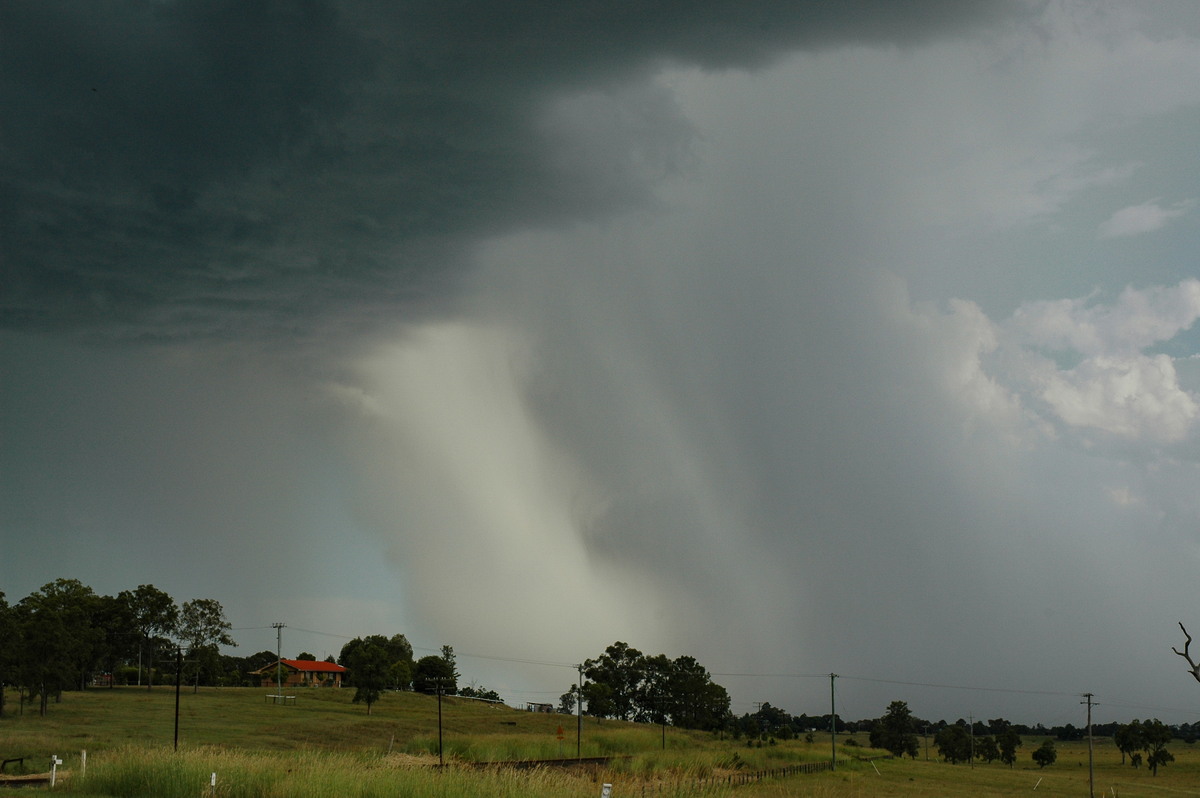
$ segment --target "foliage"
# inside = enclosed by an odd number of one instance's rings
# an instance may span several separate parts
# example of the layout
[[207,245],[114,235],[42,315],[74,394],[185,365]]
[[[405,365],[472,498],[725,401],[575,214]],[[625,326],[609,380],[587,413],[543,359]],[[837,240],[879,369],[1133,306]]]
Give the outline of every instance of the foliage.
[[607,647],[604,653],[595,659],[586,660],[583,667],[587,681],[581,691],[588,715],[650,723],[670,723],[678,727],[710,730],[725,727],[729,720],[729,698],[725,688],[713,682],[709,673],[695,658],[685,655],[672,660],[663,655],[647,656],[623,642],[619,641]]
[[[1135,719],[1131,722],[1118,727],[1113,735],[1113,741],[1122,755],[1122,765],[1127,755],[1131,757],[1136,752],[1142,749],[1144,745],[1144,737],[1140,720]],[[1138,762],[1140,765],[1140,756]]]
[[357,638],[346,645],[351,649],[342,664],[349,669],[356,689],[353,699],[354,703],[366,703],[367,714],[371,714],[371,707],[378,700],[389,681],[392,664],[389,660],[389,652],[382,646],[373,642],[365,642]]
[[939,730],[935,738],[935,744],[942,758],[951,764],[956,764],[960,762],[969,762],[972,756],[970,735],[964,725],[954,724],[945,727]]
[[139,663],[144,652],[148,657],[149,669],[147,683],[148,690],[152,686],[153,676],[153,664],[156,652],[164,641],[164,635],[175,631],[179,613],[174,601],[168,594],[152,585],[140,585],[133,591],[123,591],[117,595],[118,600],[124,603],[132,623],[132,628],[140,634]]
[[403,634],[396,634],[389,638],[378,634],[351,640],[342,647],[337,662],[351,670],[349,677],[352,683],[357,684],[356,669],[349,663],[356,658],[358,648],[369,645],[377,647],[384,653],[387,664],[383,687],[389,687],[393,689],[407,689],[412,679],[413,664],[412,659],[412,648]]
[[457,691],[457,686],[454,666],[441,656],[435,655],[428,655],[418,660],[413,673],[413,687],[415,691],[427,694],[436,694],[440,691],[443,695],[454,695]]
[[888,707],[885,714],[870,732],[870,746],[887,750],[895,756],[902,756],[906,754],[915,759],[920,751],[912,713],[905,701],[893,701]]
[[1057,752],[1053,740],[1048,739],[1043,741],[1040,747],[1031,754],[1033,760],[1041,769],[1054,763],[1057,759]]
[[495,702],[502,702],[501,696],[496,691],[472,684],[458,690],[458,695],[464,697]]
[[1011,725],[1005,725],[996,736],[1000,761],[1012,768],[1016,762],[1017,754],[1017,749],[1021,747],[1022,743],[1021,737]]
[[1142,730],[1144,742],[1143,749],[1146,753],[1146,763],[1153,774],[1157,775],[1158,767],[1174,761],[1174,756],[1165,748],[1172,738],[1172,730],[1156,718],[1142,724]]

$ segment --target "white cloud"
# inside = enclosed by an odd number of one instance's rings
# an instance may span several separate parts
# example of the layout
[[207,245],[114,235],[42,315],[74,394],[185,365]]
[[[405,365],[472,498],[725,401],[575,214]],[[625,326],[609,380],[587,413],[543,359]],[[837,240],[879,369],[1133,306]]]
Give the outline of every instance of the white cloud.
[[1028,345],[1060,351],[1072,351],[1088,356],[1137,352],[1157,343],[1169,340],[1179,333],[1190,328],[1200,316],[1200,280],[1189,278],[1172,287],[1153,287],[1142,290],[1127,286],[1114,306],[1093,305],[1094,296],[1071,299],[1026,302],[1017,309],[1009,323],[1010,328]]
[[1117,211],[1106,221],[1100,225],[1099,238],[1105,239],[1132,236],[1160,230],[1173,220],[1184,216],[1194,204],[1194,200],[1186,200],[1167,207],[1162,207],[1157,199],[1136,205],[1126,207]]
[[1180,388],[1172,361],[1167,355],[1120,358],[1101,357],[1088,359],[1073,369],[1053,372],[1043,387],[1041,397],[1063,421],[1072,426],[1094,428],[1125,438],[1148,439],[1155,442],[1177,442],[1187,435],[1200,410],[1194,398]]
[[[1181,386],[1174,362],[1167,354],[1146,354],[1145,349],[1168,340],[1191,327],[1200,316],[1200,281],[1189,278],[1172,287],[1126,288],[1112,305],[1097,304],[1094,295],[1082,298],[1031,302],[1021,305],[1005,325],[1007,378],[1020,389],[1028,405],[1041,405],[1051,418],[1069,427],[1099,430],[1124,439],[1161,443],[1182,441],[1190,432],[1200,411],[1195,397]],[[1076,361],[1069,368],[1056,361],[1055,356],[1066,362]]]

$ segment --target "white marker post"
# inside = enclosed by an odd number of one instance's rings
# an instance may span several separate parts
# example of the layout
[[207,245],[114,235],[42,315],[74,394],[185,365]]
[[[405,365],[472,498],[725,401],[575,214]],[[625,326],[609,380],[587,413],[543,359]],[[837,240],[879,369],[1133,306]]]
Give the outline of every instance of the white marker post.
[[602,786],[601,798],[610,798],[612,791],[612,783],[604,783]]
[[63,764],[63,761],[55,755],[52,755],[51,760],[51,770],[50,785],[52,789],[55,785],[56,781],[56,775],[57,767]]
[[211,775],[210,786],[210,794],[215,796],[215,789],[217,781],[217,774],[213,771]]

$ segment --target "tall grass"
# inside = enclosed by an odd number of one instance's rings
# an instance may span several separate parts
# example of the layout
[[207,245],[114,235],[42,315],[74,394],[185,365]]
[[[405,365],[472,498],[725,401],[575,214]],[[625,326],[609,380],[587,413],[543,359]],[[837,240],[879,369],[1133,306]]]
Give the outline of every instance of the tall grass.
[[86,777],[69,781],[66,794],[128,798],[302,798],[393,798],[397,795],[427,798],[570,798],[596,795],[595,781],[587,774],[545,769],[525,771],[496,769],[436,768],[385,755],[342,754],[323,752],[261,754],[214,749],[198,749],[181,752],[127,748],[111,751],[90,761]]

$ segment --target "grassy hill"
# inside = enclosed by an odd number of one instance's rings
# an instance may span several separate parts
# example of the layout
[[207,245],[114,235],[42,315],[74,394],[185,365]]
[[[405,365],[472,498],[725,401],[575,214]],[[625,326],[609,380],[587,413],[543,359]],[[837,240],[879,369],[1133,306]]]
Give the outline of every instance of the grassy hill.
[[[443,698],[442,731],[447,769],[438,769],[438,706],[436,697],[406,693],[386,694],[368,716],[364,706],[351,704],[352,690],[297,690],[295,705],[275,706],[262,689],[205,689],[181,692],[178,751],[173,750],[175,707],[173,687],[102,689],[65,694],[45,718],[28,711],[19,717],[11,700],[0,723],[0,758],[27,756],[31,770],[44,770],[50,754],[61,756],[70,775],[62,794],[95,798],[116,796],[266,798],[381,798],[385,796],[571,798],[600,795],[601,783],[613,783],[613,798],[636,796],[740,796],[758,798],[802,794],[824,798],[930,796],[985,798],[1035,793],[1039,796],[1087,796],[1087,743],[1059,743],[1058,763],[1039,770],[1028,757],[1041,740],[1026,738],[1016,769],[995,763],[953,766],[935,761],[855,758],[881,754],[859,746],[840,745],[837,772],[759,777],[801,763],[828,760],[829,739],[756,745],[703,733],[666,729],[660,727],[584,718],[581,743],[582,756],[622,755],[608,767],[544,768],[529,770],[472,767],[468,763],[575,757],[575,717],[537,714],[460,698]],[[1126,797],[1200,794],[1200,750],[1177,741],[1169,747],[1177,759],[1155,775],[1124,765],[1110,740],[1096,746],[1096,793]],[[86,776],[82,773],[82,750],[88,751]]]

